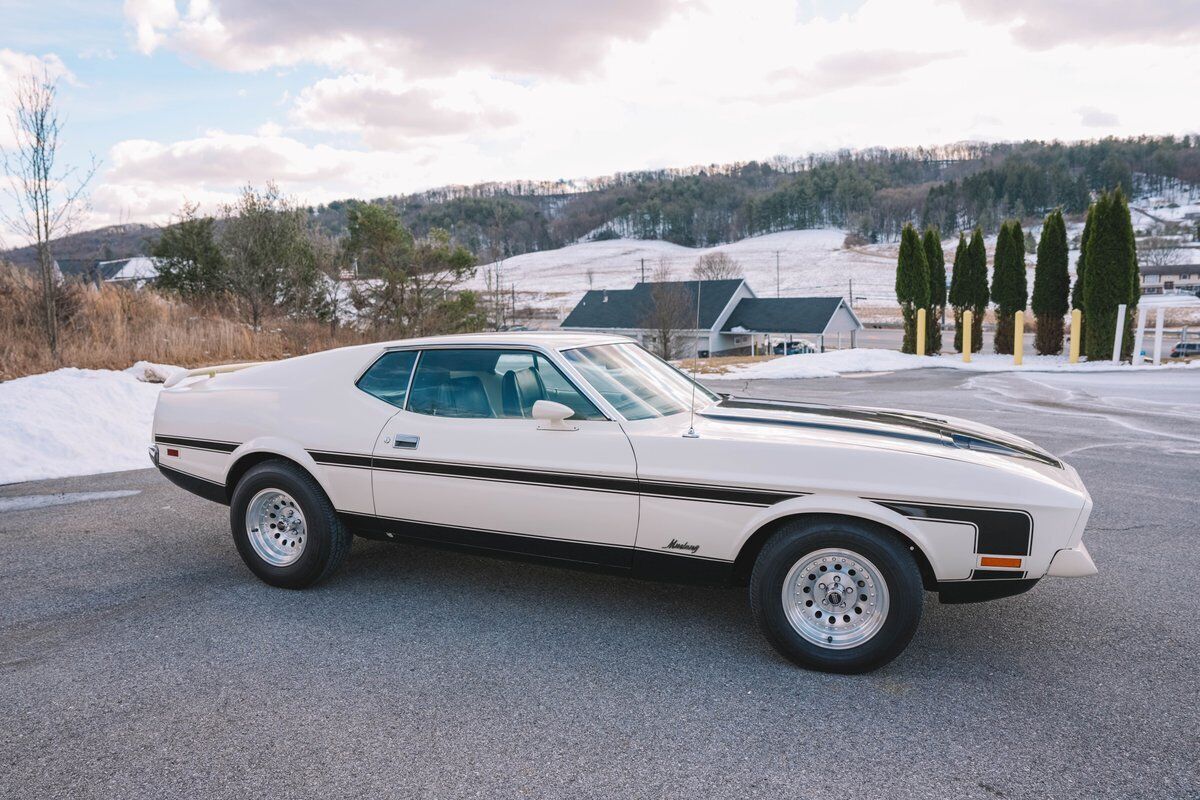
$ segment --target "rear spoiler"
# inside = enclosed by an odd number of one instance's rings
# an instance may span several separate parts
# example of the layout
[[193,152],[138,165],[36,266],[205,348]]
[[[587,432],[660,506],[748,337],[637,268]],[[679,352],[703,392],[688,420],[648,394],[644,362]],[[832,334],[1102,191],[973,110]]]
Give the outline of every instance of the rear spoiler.
[[270,362],[247,362],[241,363],[209,366],[176,373],[163,383],[163,388],[170,388],[191,377],[204,376],[213,377],[219,374],[235,372],[247,368],[262,365]]

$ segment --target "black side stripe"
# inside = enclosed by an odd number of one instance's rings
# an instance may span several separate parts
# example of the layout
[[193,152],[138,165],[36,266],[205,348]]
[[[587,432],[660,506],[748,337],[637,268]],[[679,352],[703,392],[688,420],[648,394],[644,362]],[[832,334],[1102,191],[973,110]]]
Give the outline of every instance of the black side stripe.
[[876,499],[872,501],[911,519],[923,519],[973,524],[977,530],[975,548],[976,554],[1026,556],[1030,555],[1033,530],[1033,519],[1027,512],[1018,510],[923,504],[899,500],[884,500]]
[[174,445],[191,449],[205,450],[214,452],[229,453],[234,451],[241,444],[239,443],[165,435],[155,435],[155,442],[159,444]]
[[440,462],[415,459],[405,459],[323,451],[308,451],[319,464],[425,474],[468,479],[523,483],[583,490],[635,494],[665,498],[765,507],[783,500],[807,495],[801,492],[788,493],[735,487],[639,480],[633,477],[615,477]]
[[991,580],[1014,579],[1024,579],[1026,575],[1026,571],[1012,571],[985,569],[976,569],[971,572],[970,580]]
[[657,551],[639,550],[633,545],[618,544],[569,539],[534,534],[500,531],[451,525],[361,513],[341,511],[342,518],[357,530],[375,533],[392,534],[401,538],[487,550],[521,553],[552,559],[558,559],[613,566],[627,566],[634,552],[665,556],[670,559],[703,561],[730,564],[730,560],[677,552],[661,553]]

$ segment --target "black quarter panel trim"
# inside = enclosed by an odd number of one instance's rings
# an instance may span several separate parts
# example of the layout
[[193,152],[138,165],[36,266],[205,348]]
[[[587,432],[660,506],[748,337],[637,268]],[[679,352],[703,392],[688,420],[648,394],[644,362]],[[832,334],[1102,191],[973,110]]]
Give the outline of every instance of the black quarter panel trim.
[[972,571],[970,580],[997,580],[1024,579],[1027,572],[1021,571],[982,569],[976,569]]
[[205,450],[215,452],[230,453],[240,446],[240,443],[166,435],[155,435],[155,442],[159,444],[172,445],[193,449]]
[[224,505],[228,505],[228,499],[225,484],[196,476],[158,463],[158,468],[161,474],[174,484],[184,490],[208,500]]
[[1025,556],[1030,555],[1033,530],[1033,519],[1027,512],[1018,510],[910,503],[906,501],[877,499],[873,501],[908,518],[917,520],[924,519],[972,524],[977,530],[975,552],[979,554]]

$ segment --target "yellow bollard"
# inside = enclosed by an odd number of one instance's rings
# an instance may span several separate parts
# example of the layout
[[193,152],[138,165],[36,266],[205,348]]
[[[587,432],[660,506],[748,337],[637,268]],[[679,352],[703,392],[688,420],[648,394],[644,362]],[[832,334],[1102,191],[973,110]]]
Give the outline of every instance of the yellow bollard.
[[1069,356],[1069,363],[1074,364],[1078,363],[1080,350],[1080,334],[1082,326],[1082,313],[1080,309],[1073,309],[1071,315],[1070,343]]
[[971,363],[971,357],[972,343],[971,339],[973,319],[973,312],[969,310],[965,310],[962,318],[963,332],[962,338],[963,350],[963,359],[964,363]]
[[1014,365],[1018,366],[1022,364],[1023,356],[1024,321],[1024,312],[1019,310],[1015,312],[1014,331]]
[[926,308],[921,308],[917,310],[916,335],[916,354],[919,356],[924,356],[926,351]]

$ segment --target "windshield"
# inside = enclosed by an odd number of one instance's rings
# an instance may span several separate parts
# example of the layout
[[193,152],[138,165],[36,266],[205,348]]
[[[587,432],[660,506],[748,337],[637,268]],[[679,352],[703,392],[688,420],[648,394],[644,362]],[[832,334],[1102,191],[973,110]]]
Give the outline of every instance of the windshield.
[[584,379],[629,421],[668,416],[688,410],[691,405],[694,385],[696,406],[704,406],[719,397],[693,381],[673,366],[635,344],[614,344],[586,347],[564,351],[563,355],[578,371]]

